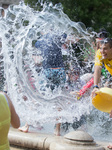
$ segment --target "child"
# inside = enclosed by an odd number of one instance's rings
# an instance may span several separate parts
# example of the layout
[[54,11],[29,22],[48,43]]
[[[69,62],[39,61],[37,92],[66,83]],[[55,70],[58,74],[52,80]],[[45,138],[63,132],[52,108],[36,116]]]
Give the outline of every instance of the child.
[[10,122],[11,124],[14,128],[18,128],[20,125],[20,121],[19,117],[16,112],[14,107],[10,99],[7,95],[8,94],[6,94],[2,92],[0,92],[0,149],[2,150],[6,150],[4,149],[10,150],[8,138],[8,134],[10,126]]

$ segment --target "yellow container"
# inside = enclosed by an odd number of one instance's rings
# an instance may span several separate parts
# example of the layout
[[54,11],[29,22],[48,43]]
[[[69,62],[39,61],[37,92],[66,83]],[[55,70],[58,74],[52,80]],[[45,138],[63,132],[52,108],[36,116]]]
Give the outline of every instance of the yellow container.
[[95,108],[101,111],[110,113],[110,112],[112,109],[112,89],[111,88],[103,87],[104,88],[100,88],[96,93],[97,95],[92,99],[92,103]]

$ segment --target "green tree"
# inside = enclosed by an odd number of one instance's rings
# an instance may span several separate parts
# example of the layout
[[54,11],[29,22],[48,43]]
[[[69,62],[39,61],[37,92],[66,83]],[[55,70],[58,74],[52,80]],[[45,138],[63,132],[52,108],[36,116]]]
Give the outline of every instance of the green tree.
[[[74,21],[79,22],[77,21],[83,22],[86,26],[87,27],[91,27],[96,31],[100,30],[98,29],[104,27],[111,35],[112,33],[111,27],[112,25],[112,1],[110,0],[90,0],[92,1],[88,0],[47,0],[47,2],[53,1],[52,2],[54,5],[60,3],[62,4],[64,13],[66,13],[72,21]],[[25,0],[25,3],[27,3],[32,7],[39,9],[40,7],[39,5],[35,7],[35,4],[39,1],[37,0]],[[42,1],[45,2],[45,0]]]

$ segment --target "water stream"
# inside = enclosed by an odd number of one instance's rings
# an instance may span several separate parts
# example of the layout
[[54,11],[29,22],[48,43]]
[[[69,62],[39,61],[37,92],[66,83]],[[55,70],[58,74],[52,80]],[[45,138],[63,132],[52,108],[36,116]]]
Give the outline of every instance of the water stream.
[[[86,83],[85,78],[81,80],[81,77],[86,73],[91,73],[91,67],[94,60],[93,44],[94,40],[94,36],[95,32],[91,31],[91,33],[82,22],[74,22],[70,20],[68,16],[64,13],[61,5],[59,4],[53,6],[52,3],[46,4],[48,3],[41,4],[41,11],[36,11],[25,4],[21,1],[19,5],[11,5],[5,12],[5,16],[0,18],[0,35],[2,44],[1,53],[1,73],[5,78],[5,84],[3,80],[3,82],[6,86],[10,97],[20,117],[22,122],[28,122],[28,124],[34,127],[37,127],[39,122],[42,126],[45,123],[56,123],[58,117],[58,122],[65,123],[72,123],[77,120],[79,120],[82,115],[86,116],[90,116],[87,122],[88,132],[90,132],[93,136],[97,135],[96,132],[101,135],[105,135],[107,131],[103,127],[108,124],[109,117],[101,113],[105,119],[99,121],[100,117],[96,117],[93,113],[93,107],[91,103],[90,93],[92,88],[79,100],[74,96],[70,96],[70,92],[74,90],[79,91]],[[50,36],[55,44],[56,45],[61,48],[62,53],[63,57],[65,70],[66,74],[66,81],[63,87],[58,85],[58,89],[53,83],[53,90],[47,85],[47,81],[43,73],[44,69],[42,65],[39,65],[41,61],[41,51],[35,47],[35,42],[41,40],[45,35],[50,35]],[[75,70],[74,75],[76,72],[80,73],[80,76],[77,80],[72,78],[72,82],[68,81],[68,75],[70,72],[70,70]],[[62,35],[66,35],[63,45],[59,45],[56,37],[62,37]],[[51,40],[46,37],[45,44],[45,48],[50,44]],[[99,114],[101,112],[94,110],[95,113]],[[86,56],[87,60],[85,62],[84,60]],[[70,42],[66,43],[68,39]],[[97,125],[99,128],[95,129]]]

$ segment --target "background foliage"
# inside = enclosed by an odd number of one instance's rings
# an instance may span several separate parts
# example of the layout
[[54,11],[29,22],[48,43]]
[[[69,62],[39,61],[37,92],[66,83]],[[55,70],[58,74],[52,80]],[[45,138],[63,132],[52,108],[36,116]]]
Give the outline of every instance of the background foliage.
[[[112,29],[111,31],[112,23],[112,1],[110,0],[47,0],[47,2],[53,1],[52,2],[54,5],[60,3],[62,4],[64,13],[66,13],[72,21],[79,22],[77,21],[83,22],[86,26],[87,27],[91,27],[95,30],[94,31],[98,32],[100,28],[105,28],[109,33],[110,31],[110,35],[112,35]],[[35,4],[39,1],[37,0],[24,0],[27,5],[28,3],[31,7],[35,7]],[[39,4],[37,8],[38,9],[40,9]],[[42,1],[45,2],[45,0]]]

